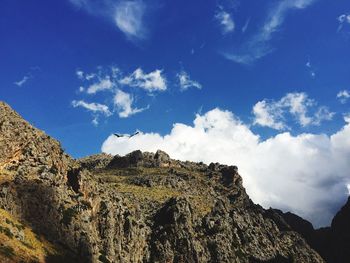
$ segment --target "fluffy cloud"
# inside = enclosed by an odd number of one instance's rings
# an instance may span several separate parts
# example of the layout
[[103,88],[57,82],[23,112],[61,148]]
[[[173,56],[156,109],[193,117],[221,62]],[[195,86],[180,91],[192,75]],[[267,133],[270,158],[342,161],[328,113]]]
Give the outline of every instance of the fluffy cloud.
[[203,88],[202,87],[202,86],[199,82],[192,80],[188,74],[184,71],[182,69],[177,75],[178,80],[180,88],[180,90],[184,91],[192,87],[199,89]]
[[[99,98],[103,98],[104,103],[107,103],[107,105],[96,103],[87,103],[83,100],[74,100],[71,104],[75,107],[82,107],[92,112],[93,121],[91,122],[95,125],[98,125],[99,118],[103,116],[108,117],[117,114],[121,118],[126,118],[148,109],[150,107],[138,108],[134,105],[133,93],[136,92],[135,87],[144,90],[140,93],[146,93],[146,95],[152,95],[156,92],[165,91],[167,88],[166,79],[161,70],[155,70],[149,73],[145,73],[141,68],[137,68],[132,74],[125,74],[118,68],[113,66],[108,68],[98,67],[96,72],[87,73],[79,69],[75,73],[77,77],[83,84],[78,89],[78,94],[81,96],[94,96]],[[96,94],[102,91],[106,91],[106,92],[97,97]],[[109,110],[111,107],[112,111]]]
[[231,112],[221,110],[216,108],[202,115],[197,115],[192,126],[176,123],[169,134],[162,136],[156,133],[142,133],[131,140],[109,136],[102,145],[102,151],[113,154],[124,154],[137,149],[144,151],[154,151],[161,149],[167,152],[174,158],[182,160],[202,161],[206,163],[219,162],[238,166],[248,193],[254,201],[261,204],[265,207],[273,207],[292,211],[310,220],[317,226],[329,224],[331,219],[335,212],[346,200],[348,193],[347,186],[350,182],[349,173],[350,165],[348,161],[350,157],[350,123],[346,124],[341,130],[330,136],[322,134],[302,134],[295,137],[289,133],[282,133],[263,141],[255,134]]
[[347,90],[343,90],[339,92],[338,91],[337,97],[342,104],[345,104],[348,100],[350,97],[350,92]]
[[111,80],[111,79],[107,77],[108,78],[101,79],[100,81],[93,84],[88,87],[86,91],[89,94],[94,94],[100,91],[107,90],[109,90],[113,88],[114,84]]
[[316,0],[283,0],[277,2],[270,10],[264,23],[258,32],[251,36],[249,40],[241,45],[238,51],[232,52],[225,52],[223,53],[226,58],[241,64],[250,64],[270,53],[273,49],[270,47],[269,42],[272,38],[275,33],[279,31],[288,13],[292,10],[303,9],[311,5]]
[[219,22],[222,29],[223,34],[226,34],[234,31],[235,27],[235,24],[231,15],[227,12],[221,7],[220,6],[220,10],[215,14],[215,19]]
[[115,17],[114,15],[115,22],[117,26],[127,37],[132,39],[134,38],[141,39],[145,37],[146,32],[143,23],[143,19],[145,12],[146,8],[145,4],[141,1],[120,1],[116,6]]
[[[268,101],[266,100],[260,101],[254,105],[253,109],[254,119],[254,124],[257,125],[268,127],[278,130],[288,129],[285,116],[287,113],[293,116],[296,122],[303,127],[311,125],[320,125],[322,121],[329,120],[333,119],[334,113],[330,112],[328,108],[323,106],[316,107],[316,102],[308,97],[306,93],[288,93],[278,101]],[[308,111],[313,110],[313,115],[309,117],[308,112]]]
[[280,107],[276,107],[275,104],[270,104],[265,100],[256,103],[253,108],[253,113],[255,117],[254,120],[254,125],[258,125],[266,127],[269,127],[278,130],[286,129],[287,128],[285,122],[284,124],[283,111]]
[[118,110],[119,117],[122,118],[126,118],[132,115],[143,111],[146,108],[141,109],[135,108],[132,107],[133,101],[133,97],[129,94],[120,90],[117,90],[114,99],[114,104]]
[[115,1],[105,0],[98,1],[92,0],[69,0],[73,5],[80,9],[84,10],[88,13],[92,15],[106,18],[115,23],[119,30],[124,33],[127,38],[128,39],[133,41],[143,39],[146,37],[147,30],[145,26],[145,19],[144,19],[147,9],[146,4],[141,0],[119,0]]
[[154,70],[154,71],[147,74],[143,72],[142,68],[138,68],[130,75],[120,80],[120,84],[127,85],[133,87],[138,87],[143,89],[149,92],[160,91],[164,91],[167,89],[166,80],[164,76],[162,74],[162,70]]
[[72,105],[74,108],[79,107],[80,107],[84,108],[92,113],[94,117],[92,121],[92,124],[96,126],[97,126],[99,122],[98,123],[99,115],[101,114],[107,116],[107,117],[112,115],[111,111],[110,111],[108,106],[103,104],[95,103],[88,103],[82,100],[76,101],[75,99],[73,102],[72,100]]

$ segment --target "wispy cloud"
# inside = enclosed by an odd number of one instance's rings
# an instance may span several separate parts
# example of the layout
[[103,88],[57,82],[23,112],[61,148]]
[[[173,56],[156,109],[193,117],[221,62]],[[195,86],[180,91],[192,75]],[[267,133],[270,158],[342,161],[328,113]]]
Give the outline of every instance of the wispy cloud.
[[316,72],[313,65],[312,64],[310,59],[308,59],[305,65],[311,77],[311,78],[315,78],[316,76]]
[[108,106],[103,104],[92,102],[94,103],[88,103],[82,100],[78,100],[80,101],[73,100],[72,102],[72,106],[75,108],[77,107],[81,107],[91,112],[92,112],[93,116],[92,124],[96,127],[99,123],[99,118],[100,114],[104,115],[108,117],[112,115],[112,112],[110,111]]
[[120,31],[124,33],[127,38],[132,41],[141,40],[147,38],[147,30],[145,18],[146,13],[148,9],[144,1],[140,0],[119,0],[115,1],[107,0],[96,1],[92,0],[69,0],[73,5],[80,9],[84,10],[92,15],[103,17],[108,19],[115,24]]
[[222,6],[219,6],[219,10],[217,11],[215,15],[215,19],[217,20],[221,27],[223,35],[224,34],[234,32],[235,28],[235,24],[232,15],[226,11],[224,9]]
[[228,51],[222,53],[226,58],[241,64],[250,64],[272,52],[273,50],[269,43],[275,33],[279,31],[281,26],[284,22],[286,17],[291,10],[299,10],[304,9],[317,0],[282,0],[273,6],[270,10],[264,23],[261,27],[259,31],[250,37],[248,41],[244,42],[242,45],[235,49]]
[[30,67],[29,70],[20,80],[13,82],[13,84],[19,87],[21,87],[27,84],[29,80],[33,79],[35,74],[41,71],[40,67],[36,66],[32,66],[34,67]]
[[181,92],[182,91],[184,91],[192,87],[199,89],[203,88],[202,87],[202,85],[198,82],[191,79],[187,72],[186,72],[182,70],[177,75],[178,80]]
[[120,80],[120,83],[124,85],[128,85],[128,86],[141,88],[149,92],[160,91],[165,91],[167,88],[166,79],[163,75],[161,70],[157,69],[152,72],[148,73],[144,73],[142,69],[138,67],[133,73],[126,77]]
[[32,78],[32,75],[25,75],[21,80],[17,81],[14,82],[15,85],[19,87],[21,87],[26,84],[28,80]]
[[113,88],[113,82],[107,77],[89,86],[86,91],[89,94],[94,94],[100,91],[109,90]]
[[254,120],[254,125],[258,125],[272,128],[278,130],[285,130],[290,129],[287,123],[287,114],[290,114],[300,126],[305,127],[312,125],[320,125],[322,121],[327,121],[332,119],[335,113],[329,111],[328,107],[322,106],[317,107],[317,103],[312,99],[310,99],[306,93],[288,93],[278,101],[269,100],[263,100],[256,103],[253,108]]
[[[156,93],[165,91],[167,88],[167,81],[161,70],[157,69],[146,74],[141,68],[137,68],[134,72],[127,74],[117,67],[113,66],[111,67],[97,67],[97,71],[93,72],[87,73],[80,69],[76,70],[75,75],[82,84],[78,88],[77,93],[83,99],[79,100],[74,100],[72,103],[73,107],[81,107],[91,111],[93,119],[92,123],[97,126],[101,117],[109,117],[116,114],[121,118],[126,118],[146,110],[149,109],[149,106],[141,108],[135,107],[134,94],[140,95],[140,93],[147,96],[140,97],[145,100],[148,96],[154,96]],[[103,103],[88,103],[84,101],[85,97],[89,99],[92,97],[99,99],[103,99]]]
[[345,104],[348,100],[350,97],[350,92],[347,90],[341,90],[343,91],[339,91],[337,95],[337,97],[342,104]]
[[148,109],[148,107],[139,109],[137,108],[133,108],[133,104],[134,100],[131,94],[124,92],[120,90],[117,90],[114,99],[114,104],[118,110],[118,114],[120,118],[126,118],[130,116]]
[[117,26],[129,39],[142,39],[146,37],[146,29],[144,26],[144,17],[146,9],[146,5],[141,1],[120,1],[115,8],[115,14],[114,18]]
[[109,109],[107,105],[105,105],[97,103],[88,103],[82,100],[77,101],[75,100],[72,101],[72,106],[75,107],[82,107],[86,109],[95,113],[102,113],[107,116],[109,116],[112,114]]
[[241,30],[243,34],[244,33],[246,32],[248,28],[250,23],[251,17],[249,17],[246,21]]
[[342,30],[345,25],[350,25],[350,14],[343,14],[341,15],[337,18],[337,19],[339,23],[337,31],[338,31],[338,32]]

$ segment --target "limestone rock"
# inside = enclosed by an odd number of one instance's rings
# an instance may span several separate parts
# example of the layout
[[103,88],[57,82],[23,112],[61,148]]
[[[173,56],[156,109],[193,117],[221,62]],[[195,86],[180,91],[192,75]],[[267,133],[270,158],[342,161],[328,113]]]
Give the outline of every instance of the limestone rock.
[[[124,156],[113,156],[101,154],[76,160],[65,154],[58,142],[25,121],[5,103],[0,103],[0,207],[32,227],[34,232],[54,243],[60,243],[77,258],[76,262],[199,262],[238,262],[242,263],[257,262],[324,262],[320,256],[312,249],[298,233],[294,232],[278,213],[265,210],[251,201],[244,188],[237,167],[217,164],[207,164],[174,160],[162,151],[151,153],[136,151]],[[46,262],[56,262],[51,258],[47,257]],[[20,239],[22,233],[15,233]]]

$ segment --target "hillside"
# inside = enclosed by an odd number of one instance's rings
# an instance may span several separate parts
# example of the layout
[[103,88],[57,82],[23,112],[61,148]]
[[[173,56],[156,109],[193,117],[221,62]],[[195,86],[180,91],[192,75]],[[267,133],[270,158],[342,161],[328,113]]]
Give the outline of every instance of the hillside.
[[[325,262],[307,243],[298,233],[293,231],[281,214],[274,210],[266,210],[252,202],[244,189],[242,179],[236,166],[183,162],[171,159],[165,152],[148,153],[136,151],[124,156],[114,156],[99,154],[78,160],[74,160],[63,151],[59,143],[24,120],[5,103],[0,103],[0,209],[3,218],[7,218],[9,223],[1,219],[0,224],[2,231],[0,237],[0,259],[4,262],[18,262],[24,252],[28,254],[24,260],[28,262],[86,262],[260,262]],[[19,233],[6,234],[10,225],[28,232],[24,238]],[[9,246],[9,242],[20,242],[24,247],[18,250],[12,249],[18,245]]]

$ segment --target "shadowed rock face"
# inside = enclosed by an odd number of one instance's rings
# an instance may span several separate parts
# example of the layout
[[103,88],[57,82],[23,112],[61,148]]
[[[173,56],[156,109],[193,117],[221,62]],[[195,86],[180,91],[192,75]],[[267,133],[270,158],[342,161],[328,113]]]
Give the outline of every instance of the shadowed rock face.
[[[148,153],[137,151],[123,157],[100,154],[78,160],[74,160],[62,151],[59,143],[27,123],[6,104],[0,102],[0,208],[5,209],[33,228],[36,233],[44,235],[48,240],[62,244],[72,257],[72,262],[250,262],[324,262],[320,256],[284,221],[281,215],[273,210],[265,210],[251,201],[245,191],[237,167],[217,164],[206,165],[202,163],[184,162],[173,160],[164,152]],[[48,255],[45,262],[58,262],[52,256]]]
[[283,213],[279,211],[279,213],[290,226],[292,230],[297,232],[304,237],[311,247],[315,249],[328,263],[344,263],[350,261],[350,197],[347,202],[332,220],[332,226],[314,230],[311,223],[291,213]]

